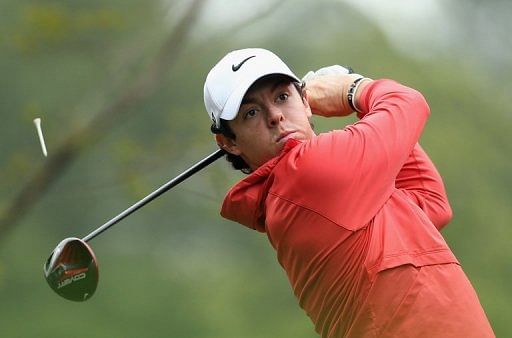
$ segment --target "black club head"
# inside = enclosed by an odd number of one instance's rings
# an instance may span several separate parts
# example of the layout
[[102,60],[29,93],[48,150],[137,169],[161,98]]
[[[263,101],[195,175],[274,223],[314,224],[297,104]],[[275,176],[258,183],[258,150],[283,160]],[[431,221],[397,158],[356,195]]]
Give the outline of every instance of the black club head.
[[94,293],[97,287],[98,281],[98,267],[95,255],[89,245],[84,241],[78,238],[67,238],[60,242],[48,258],[44,266],[44,274],[47,281],[51,288],[59,295],[69,300],[76,301],[84,301],[90,298]]

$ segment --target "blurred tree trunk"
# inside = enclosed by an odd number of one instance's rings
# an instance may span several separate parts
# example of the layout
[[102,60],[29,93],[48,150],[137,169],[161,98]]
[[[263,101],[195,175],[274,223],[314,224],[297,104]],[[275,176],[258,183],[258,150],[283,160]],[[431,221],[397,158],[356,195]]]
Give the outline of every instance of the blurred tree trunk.
[[[0,215],[0,239],[4,239],[9,231],[42,197],[45,193],[75,159],[85,150],[100,140],[103,135],[107,134],[121,117],[129,112],[132,107],[140,103],[153,93],[160,84],[163,75],[167,74],[169,70],[185,47],[188,35],[200,13],[206,0],[194,0],[186,12],[162,45],[154,60],[148,66],[145,72],[141,73],[132,86],[129,87],[114,100],[95,113],[91,121],[83,127],[73,133],[53,151],[51,156],[46,160],[44,164],[22,188],[7,207]],[[210,42],[216,39],[223,39],[227,33],[238,32],[276,12],[277,8],[283,5],[287,1],[277,0],[272,2],[262,10],[255,13],[251,16],[224,31],[207,37]]]
[[53,151],[51,155],[44,164],[25,185],[0,216],[0,238],[4,239],[8,231],[18,222],[21,217],[27,213],[76,158],[87,148],[94,144],[113,127],[115,123],[135,105],[147,98],[158,86],[162,79],[162,75],[166,74],[186,45],[187,37],[197,18],[206,0],[194,0],[168,37],[164,42],[155,58],[148,66],[145,72],[141,73],[132,86],[127,89],[111,102],[106,104],[103,109],[96,112],[92,120],[83,127],[73,133]]

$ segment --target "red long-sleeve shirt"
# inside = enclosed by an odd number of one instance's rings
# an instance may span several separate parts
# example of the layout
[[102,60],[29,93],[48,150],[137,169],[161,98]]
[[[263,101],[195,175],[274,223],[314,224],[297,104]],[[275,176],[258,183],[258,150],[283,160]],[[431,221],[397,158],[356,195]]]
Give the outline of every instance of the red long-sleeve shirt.
[[[359,104],[362,110],[359,121],[345,128],[320,135],[306,142],[289,140],[280,156],[271,160],[233,187],[225,198],[221,213],[225,217],[267,234],[272,246],[276,249],[278,260],[286,272],[300,305],[312,320],[317,331],[326,337],[339,337],[347,335],[379,336],[391,319],[376,315],[378,308],[387,304],[374,304],[377,299],[385,300],[375,292],[386,283],[390,284],[389,295],[397,294],[403,296],[409,284],[393,291],[393,278],[387,275],[379,277],[382,272],[403,266],[420,267],[436,265],[459,265],[438,230],[450,220],[451,212],[440,176],[426,154],[417,143],[430,111],[422,95],[416,91],[389,80],[380,80],[371,82],[361,93]],[[419,326],[423,321],[419,319],[407,325],[421,333]],[[484,314],[481,326],[491,330]],[[467,295],[474,293],[469,283]],[[476,308],[480,306],[477,300],[471,302]],[[396,311],[411,311],[397,306]],[[459,324],[450,328],[460,331]],[[399,330],[408,330],[398,324]],[[446,303],[435,306],[450,306]]]

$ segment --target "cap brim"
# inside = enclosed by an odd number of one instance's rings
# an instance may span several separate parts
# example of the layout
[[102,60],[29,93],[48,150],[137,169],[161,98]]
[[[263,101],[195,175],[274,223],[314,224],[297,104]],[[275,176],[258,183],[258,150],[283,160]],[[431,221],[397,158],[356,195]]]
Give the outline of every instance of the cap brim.
[[269,72],[265,74],[260,73],[257,77],[249,78],[244,79],[244,81],[238,84],[228,99],[220,116],[221,119],[227,120],[231,120],[235,119],[238,113],[242,100],[246,93],[253,84],[260,79],[266,76],[271,75],[281,75],[289,77],[295,81],[300,82],[300,81],[293,73],[289,72],[284,72],[281,71],[277,72]]

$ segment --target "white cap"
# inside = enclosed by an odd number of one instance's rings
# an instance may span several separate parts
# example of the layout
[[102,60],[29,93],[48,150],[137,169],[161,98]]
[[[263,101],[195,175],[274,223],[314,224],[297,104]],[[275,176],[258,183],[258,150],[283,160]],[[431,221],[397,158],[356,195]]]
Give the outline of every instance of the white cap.
[[218,128],[220,125],[220,118],[227,120],[233,120],[237,114],[242,100],[245,94],[252,84],[259,79],[264,76],[272,74],[280,74],[288,76],[297,81],[300,82],[298,78],[278,56],[268,50],[257,48],[251,48],[232,51],[222,58],[210,71],[206,79],[204,87],[204,101],[207,112],[210,118]]

